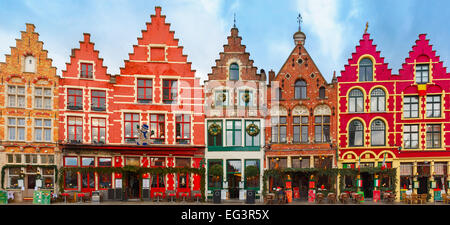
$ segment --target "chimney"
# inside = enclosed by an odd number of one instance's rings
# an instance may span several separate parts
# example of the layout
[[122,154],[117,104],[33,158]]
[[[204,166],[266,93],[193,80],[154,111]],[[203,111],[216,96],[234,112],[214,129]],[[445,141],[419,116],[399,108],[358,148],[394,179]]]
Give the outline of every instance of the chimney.
[[270,70],[269,73],[269,84],[275,77],[275,72],[272,70]]

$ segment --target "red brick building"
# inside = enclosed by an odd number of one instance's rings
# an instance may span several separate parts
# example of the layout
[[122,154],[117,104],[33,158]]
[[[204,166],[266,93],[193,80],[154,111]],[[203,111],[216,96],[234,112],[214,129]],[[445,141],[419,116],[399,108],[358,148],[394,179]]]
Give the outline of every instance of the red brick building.
[[[61,127],[65,143],[63,150],[65,154],[64,161],[66,167],[74,166],[79,167],[89,166],[98,167],[185,167],[199,168],[204,154],[204,134],[203,89],[191,66],[174,36],[174,32],[170,30],[170,24],[166,23],[160,7],[155,7],[156,14],[151,16],[151,23],[147,23],[137,44],[133,46],[133,51],[118,75],[111,76],[107,74],[106,70],[89,40],[89,35],[85,35],[85,39],[79,50],[74,50],[75,54],[63,76],[64,82],[61,104],[62,111]],[[124,190],[126,198],[144,198],[155,197],[155,193],[165,198],[168,192],[179,197],[183,194],[189,197],[192,193],[200,191],[200,175],[187,173],[173,174],[139,174],[132,172],[115,173],[109,182],[109,177],[104,179],[91,173],[85,182],[83,175],[73,176],[73,181],[78,180],[78,187],[68,189],[81,190],[87,182],[89,191],[95,189],[105,180],[108,187]],[[81,111],[77,113],[79,101],[83,103]],[[72,89],[81,89],[81,93],[76,91],[68,92]],[[75,120],[68,116],[79,116]],[[94,90],[103,91],[94,94]],[[102,118],[95,122],[93,118]]]
[[[305,44],[306,35],[300,31],[294,34],[295,46],[276,76],[273,70],[269,72],[268,104],[269,112],[266,122],[266,142],[267,146],[265,158],[265,169],[308,168],[315,168],[330,169],[336,167],[336,136],[337,117],[336,94],[336,81],[334,76],[331,84],[326,81],[306,49]],[[309,176],[298,174],[291,178],[294,192],[294,197],[307,198]],[[317,186],[328,190],[335,189],[332,178],[327,176],[316,176]],[[284,182],[288,180],[287,176],[285,179],[271,179],[268,186],[270,190],[277,186],[285,186]]]

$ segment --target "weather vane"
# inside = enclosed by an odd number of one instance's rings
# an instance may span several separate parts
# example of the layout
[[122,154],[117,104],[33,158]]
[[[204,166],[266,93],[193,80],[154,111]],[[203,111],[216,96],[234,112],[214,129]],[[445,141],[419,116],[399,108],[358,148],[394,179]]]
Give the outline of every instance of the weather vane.
[[366,34],[369,26],[369,24],[370,23],[366,22],[366,25],[364,33]]
[[301,31],[301,23],[303,22],[301,14],[299,12],[297,19],[298,24],[299,22],[299,31]]

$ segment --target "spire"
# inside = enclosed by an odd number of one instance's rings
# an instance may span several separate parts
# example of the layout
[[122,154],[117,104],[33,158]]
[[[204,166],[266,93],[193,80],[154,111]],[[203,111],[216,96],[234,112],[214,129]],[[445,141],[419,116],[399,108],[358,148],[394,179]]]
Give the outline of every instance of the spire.
[[299,12],[297,19],[298,25],[299,23],[298,31],[293,35],[295,45],[299,44],[303,45],[305,44],[306,36],[301,30],[301,23],[303,22],[301,14]]
[[234,23],[233,28],[236,28],[236,13],[234,13]]
[[369,24],[370,23],[366,22],[366,26],[365,29],[364,34],[367,34],[368,26],[369,28]]

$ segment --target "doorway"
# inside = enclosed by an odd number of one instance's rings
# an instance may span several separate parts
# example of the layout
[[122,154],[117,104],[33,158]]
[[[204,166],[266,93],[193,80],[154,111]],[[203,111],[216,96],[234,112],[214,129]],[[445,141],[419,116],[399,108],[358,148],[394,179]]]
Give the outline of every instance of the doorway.
[[374,176],[373,174],[365,173],[361,173],[362,186],[362,190],[364,193],[364,198],[371,198],[373,197],[374,183]]
[[238,199],[239,197],[239,184],[241,180],[241,178],[240,174],[228,174],[227,178],[229,191],[229,195],[230,199]]
[[126,182],[126,190],[127,198],[130,199],[138,199],[140,196],[140,180],[138,174],[133,172],[129,172],[127,173]]
[[420,177],[418,178],[419,186],[419,187],[417,191],[418,194],[428,194],[429,190],[428,189],[428,177]]
[[302,175],[297,174],[297,175],[294,176],[293,185],[294,187],[298,187],[299,188],[299,192],[300,198],[299,200],[303,201],[307,201],[308,199],[308,193],[309,187],[308,178],[307,176],[302,174]]

